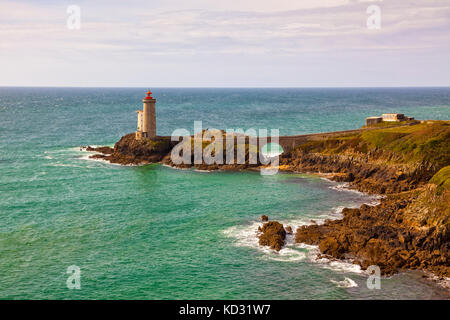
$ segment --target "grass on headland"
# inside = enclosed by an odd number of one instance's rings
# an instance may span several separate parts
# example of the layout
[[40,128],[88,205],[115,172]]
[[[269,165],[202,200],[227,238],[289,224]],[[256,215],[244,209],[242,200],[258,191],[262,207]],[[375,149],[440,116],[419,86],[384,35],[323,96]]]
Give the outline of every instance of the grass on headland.
[[430,182],[438,186],[438,191],[446,190],[450,190],[450,166],[446,166],[440,170],[434,175],[430,181]]
[[392,152],[403,158],[404,162],[419,161],[426,161],[442,167],[450,164],[450,121],[432,121],[412,126],[394,128],[368,131],[362,133],[362,139],[368,143],[373,147]]
[[383,121],[379,123],[373,124],[369,126],[363,125],[362,128],[385,128],[390,127],[403,126],[407,124],[416,124],[421,122],[417,120],[407,120],[405,121]]
[[364,131],[350,136],[334,137],[326,140],[318,141],[313,141],[303,144],[298,148],[306,152],[313,152],[329,154],[366,154],[370,152],[375,152],[384,158],[386,162],[399,163],[424,162],[432,163],[439,168],[450,165],[450,121],[429,121],[416,125],[377,129]]

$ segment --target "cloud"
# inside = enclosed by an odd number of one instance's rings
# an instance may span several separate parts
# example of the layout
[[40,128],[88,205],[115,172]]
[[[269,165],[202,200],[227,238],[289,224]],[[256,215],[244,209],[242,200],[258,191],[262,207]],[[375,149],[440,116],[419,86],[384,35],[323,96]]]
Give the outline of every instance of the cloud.
[[[172,52],[187,49],[214,52],[232,51],[250,49],[263,53],[267,47],[277,46],[281,52],[297,52],[316,50],[321,51],[335,48],[348,49],[368,46],[375,49],[379,47],[378,43],[371,44],[367,39],[384,37],[383,42],[387,45],[390,39],[396,39],[390,43],[392,49],[408,47],[419,47],[420,39],[399,39],[396,34],[413,33],[417,30],[436,30],[434,37],[443,39],[447,38],[447,33],[438,29],[449,28],[450,8],[444,1],[432,1],[412,7],[398,1],[383,1],[382,29],[375,32],[367,29],[365,25],[367,17],[364,3],[345,1],[219,1],[216,6],[211,6],[209,1],[191,1],[188,9],[185,1],[170,1],[163,6],[152,10],[146,10],[143,3],[137,7],[127,7],[121,2],[113,2],[105,6],[82,4],[82,31],[68,31],[65,25],[66,14],[64,6],[47,4],[43,6],[8,2],[1,5],[0,25],[1,45],[2,49],[51,47],[72,50],[75,45],[79,50],[86,49],[125,50],[129,51],[135,48],[139,53],[143,47]],[[183,10],[167,10],[178,4]],[[435,45],[439,47],[445,43],[437,41]],[[156,55],[166,53],[153,51]],[[431,44],[423,42],[425,47]]]
[[[283,57],[311,54],[334,56],[338,52],[347,52],[351,55],[361,52],[398,52],[402,54],[414,54],[425,51],[439,51],[449,53],[450,4],[445,0],[418,1],[388,0],[369,3],[360,1],[336,0],[311,0],[297,1],[279,0],[177,1],[113,1],[78,1],[81,11],[81,31],[68,30],[66,26],[66,6],[56,1],[0,2],[0,65],[19,63],[25,65],[42,61],[58,61],[75,62],[99,59],[112,62],[145,61],[157,56],[159,64],[166,59],[183,61],[188,57],[197,57],[199,64],[206,56],[219,64],[223,56],[259,56],[270,57],[275,61],[282,61]],[[366,9],[371,3],[380,6],[382,14],[382,26],[380,30],[368,30],[366,26],[367,15]]]

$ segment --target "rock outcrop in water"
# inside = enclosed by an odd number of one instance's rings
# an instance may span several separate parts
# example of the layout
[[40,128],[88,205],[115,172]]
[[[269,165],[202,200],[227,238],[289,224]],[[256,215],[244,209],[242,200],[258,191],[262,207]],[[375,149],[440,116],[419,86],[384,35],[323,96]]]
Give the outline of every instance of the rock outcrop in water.
[[285,245],[286,232],[282,224],[276,221],[271,221],[264,224],[259,230],[261,233],[259,236],[259,244],[264,246],[268,246],[272,249],[279,251]]

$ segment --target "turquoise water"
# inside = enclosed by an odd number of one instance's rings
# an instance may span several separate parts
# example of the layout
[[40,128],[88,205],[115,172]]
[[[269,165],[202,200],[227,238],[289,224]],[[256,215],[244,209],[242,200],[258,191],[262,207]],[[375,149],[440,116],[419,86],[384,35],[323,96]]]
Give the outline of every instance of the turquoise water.
[[[281,174],[263,177],[257,173],[198,172],[190,170],[177,170],[159,165],[124,167],[86,159],[89,154],[78,149],[82,145],[111,145],[123,135],[136,129],[136,110],[140,108],[145,89],[17,88],[0,88],[0,298],[27,299],[284,299],[438,298],[446,295],[443,290],[422,278],[419,272],[408,272],[382,279],[380,291],[366,288],[367,276],[352,264],[314,260],[317,248],[297,245],[289,237],[287,247],[278,254],[258,246],[255,233],[262,213],[292,226],[338,217],[340,208],[377,200],[359,193],[345,190],[339,185],[314,176]],[[177,128],[193,129],[193,120],[203,120],[204,127],[229,128],[277,128],[283,135],[358,128],[367,116],[395,110],[417,118],[450,119],[450,89],[431,88],[426,89],[153,89],[157,102],[158,134],[167,135]],[[81,268],[81,290],[71,290],[66,287],[67,267],[75,265]]]

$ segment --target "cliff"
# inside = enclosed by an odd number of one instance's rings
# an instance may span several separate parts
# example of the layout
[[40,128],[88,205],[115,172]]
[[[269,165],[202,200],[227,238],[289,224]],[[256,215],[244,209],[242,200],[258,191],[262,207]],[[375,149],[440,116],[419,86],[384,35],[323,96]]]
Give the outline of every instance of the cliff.
[[394,193],[413,189],[428,182],[431,177],[441,168],[449,164],[450,160],[450,121],[430,121],[425,123],[409,126],[401,126],[392,128],[363,131],[350,135],[309,142],[301,145],[287,154],[283,154],[280,163],[285,171],[331,173],[330,178],[337,181],[345,181],[358,190],[370,193],[385,194]]
[[[364,205],[357,209],[343,209],[343,219],[325,222],[321,225],[304,226],[298,229],[295,236],[297,242],[318,245],[322,254],[339,259],[352,259],[364,269],[373,264],[378,265],[384,274],[392,274],[401,269],[416,269],[429,270],[440,276],[450,277],[449,211],[450,203],[450,121],[428,121],[418,124],[358,131],[350,134],[334,135],[303,143],[280,157],[280,170],[288,172],[304,172],[326,174],[331,180],[348,182],[351,187],[366,192],[386,195],[378,206]],[[160,162],[173,166],[212,170],[230,170],[257,169],[261,163],[251,164],[249,160],[251,156],[258,156],[258,150],[252,150],[246,139],[244,143],[245,164],[194,164],[192,155],[190,164],[175,165],[170,156],[172,149],[177,142],[171,142],[169,137],[161,137],[154,139],[136,140],[133,133],[121,138],[112,149],[91,149],[104,153],[92,156],[122,164],[140,164]],[[267,226],[260,238],[260,245],[268,245],[277,250],[285,243],[281,226],[274,222]],[[202,146],[203,152],[211,142],[204,142]],[[193,148],[193,137],[189,142]]]
[[338,137],[322,141],[304,144],[283,157],[282,162],[288,171],[328,172],[333,180],[348,181],[352,187],[362,191],[387,195],[377,207],[364,205],[357,209],[343,209],[343,219],[326,222],[322,225],[303,226],[297,230],[295,241],[305,243],[318,245],[322,253],[338,259],[352,259],[364,269],[373,264],[379,266],[384,274],[392,274],[401,269],[417,269],[428,270],[440,276],[450,277],[450,189],[450,123],[443,121],[431,121],[413,126],[367,131],[348,137]]

